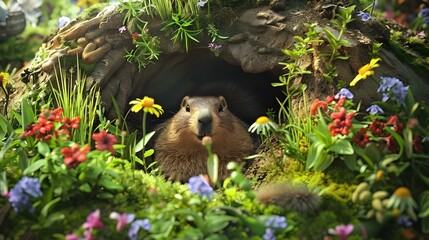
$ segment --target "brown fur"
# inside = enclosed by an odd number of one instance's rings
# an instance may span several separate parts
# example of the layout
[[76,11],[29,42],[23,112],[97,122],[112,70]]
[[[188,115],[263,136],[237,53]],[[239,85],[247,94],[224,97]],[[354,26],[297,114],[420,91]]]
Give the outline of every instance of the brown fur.
[[[167,122],[165,126],[160,132],[155,144],[155,158],[159,165],[161,170],[168,179],[174,181],[187,182],[190,177],[202,174],[207,174],[207,162],[208,154],[206,149],[201,142],[201,138],[205,135],[212,136],[212,151],[218,155],[219,159],[219,180],[221,181],[228,177],[229,173],[225,166],[231,161],[240,162],[246,155],[251,154],[254,148],[250,134],[248,133],[246,125],[228,110],[225,98],[221,97],[185,97],[182,102],[181,108],[177,114]],[[201,130],[201,122],[198,120],[205,114],[211,116],[210,130]]]

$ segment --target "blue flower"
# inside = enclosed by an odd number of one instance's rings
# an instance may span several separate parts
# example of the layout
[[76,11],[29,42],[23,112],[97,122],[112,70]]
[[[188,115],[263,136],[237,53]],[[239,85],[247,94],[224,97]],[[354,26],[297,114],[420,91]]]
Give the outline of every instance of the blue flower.
[[58,28],[61,28],[65,26],[71,22],[71,19],[70,18],[66,16],[63,16],[59,18],[58,23]]
[[384,94],[383,95],[382,101],[385,102],[392,98],[398,102],[399,103],[404,104],[404,100],[405,100],[409,86],[404,86],[404,85],[399,79],[390,77],[381,77],[382,81],[380,84],[379,89],[378,87],[377,92]]
[[366,109],[366,111],[373,115],[377,114],[378,113],[384,113],[384,110],[383,112],[382,108],[375,104],[372,105]]
[[275,232],[276,231],[270,228],[266,228],[265,234],[263,235],[263,239],[266,240],[276,240],[276,237],[274,236]]
[[268,229],[268,227],[281,228],[283,229],[287,227],[287,222],[285,217],[283,216],[271,216],[265,223],[265,225]]
[[187,185],[191,193],[197,194],[201,197],[207,197],[210,201],[212,198],[213,188],[200,176],[194,176],[189,179],[188,185]]
[[367,21],[371,19],[372,21],[372,18],[370,14],[362,11],[361,11],[356,15],[359,16],[360,16],[362,20],[363,21]]
[[413,223],[407,216],[402,215],[398,217],[397,220],[398,225],[406,227],[410,227],[414,224]]
[[147,231],[149,231],[151,227],[150,221],[148,219],[145,219],[141,220],[135,220],[131,225],[128,232],[128,236],[130,240],[137,240],[138,238],[138,233],[140,229],[141,228]]
[[11,190],[9,196],[9,201],[16,212],[28,210],[28,211],[32,212],[35,210],[30,202],[30,196],[36,198],[42,196],[43,194],[40,189],[41,185],[38,179],[36,178],[23,177]]
[[339,99],[342,96],[344,96],[349,99],[353,99],[353,94],[346,88],[342,88],[334,97],[335,99]]
[[197,2],[197,5],[200,7],[204,7],[205,5],[208,1],[209,0],[203,1],[201,0]]
[[425,17],[423,20],[425,24],[426,22],[428,25],[429,21],[429,17]]
[[423,17],[427,16],[429,13],[429,8],[425,8],[420,11],[420,15]]

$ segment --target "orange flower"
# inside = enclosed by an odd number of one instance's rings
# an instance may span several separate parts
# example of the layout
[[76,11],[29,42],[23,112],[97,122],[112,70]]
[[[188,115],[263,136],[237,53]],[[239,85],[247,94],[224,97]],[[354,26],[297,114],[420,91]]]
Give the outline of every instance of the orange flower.
[[310,114],[313,116],[317,115],[318,111],[318,109],[325,111],[328,109],[328,103],[324,101],[322,101],[316,98],[313,102],[310,108]]

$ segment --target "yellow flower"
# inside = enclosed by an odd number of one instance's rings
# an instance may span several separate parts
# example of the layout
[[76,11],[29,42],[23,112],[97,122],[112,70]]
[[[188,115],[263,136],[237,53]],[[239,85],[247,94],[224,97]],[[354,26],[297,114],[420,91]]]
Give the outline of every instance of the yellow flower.
[[132,100],[129,104],[133,105],[131,109],[132,112],[139,112],[142,108],[144,112],[148,112],[151,114],[156,115],[156,117],[159,117],[164,111],[160,105],[154,103],[154,99],[146,96],[142,99],[137,98],[136,100]]
[[375,179],[376,181],[380,181],[383,175],[383,170],[379,170],[376,172]]
[[98,0],[78,0],[76,4],[79,7],[83,8],[87,8],[95,4],[100,3],[100,1]]
[[0,83],[5,91],[8,88],[6,88],[8,83],[10,82],[10,78],[9,73],[5,72],[0,72]]
[[358,81],[362,79],[366,79],[369,76],[374,74],[373,68],[379,67],[379,65],[377,62],[381,60],[380,58],[375,58],[377,59],[371,59],[370,63],[365,65],[358,70],[358,75],[350,82],[350,86],[355,86]]
[[261,134],[266,135],[268,134],[270,130],[278,128],[276,127],[278,126],[267,117],[265,116],[261,116],[249,127],[248,131],[254,133],[256,130],[257,134],[263,133]]

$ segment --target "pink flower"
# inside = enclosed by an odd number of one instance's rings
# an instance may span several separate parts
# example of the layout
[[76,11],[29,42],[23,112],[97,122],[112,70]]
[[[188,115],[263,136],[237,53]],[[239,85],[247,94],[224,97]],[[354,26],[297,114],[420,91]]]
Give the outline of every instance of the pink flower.
[[335,227],[335,229],[330,228],[328,231],[330,234],[338,236],[341,240],[347,240],[349,235],[350,235],[354,228],[354,225],[350,224],[346,225],[339,225]]
[[415,37],[416,37],[420,39],[424,39],[426,37],[424,31],[422,31],[418,33]]
[[125,226],[133,221],[135,217],[135,214],[128,214],[124,213],[120,214],[116,212],[112,212],[109,217],[111,219],[117,220],[116,230],[118,231],[122,231],[125,227]]
[[104,224],[101,222],[100,217],[100,211],[98,208],[97,210],[91,213],[87,216],[87,220],[86,221],[83,225],[84,228],[100,228],[104,227]]
[[79,240],[80,238],[75,234],[67,234],[65,237],[66,240]]

